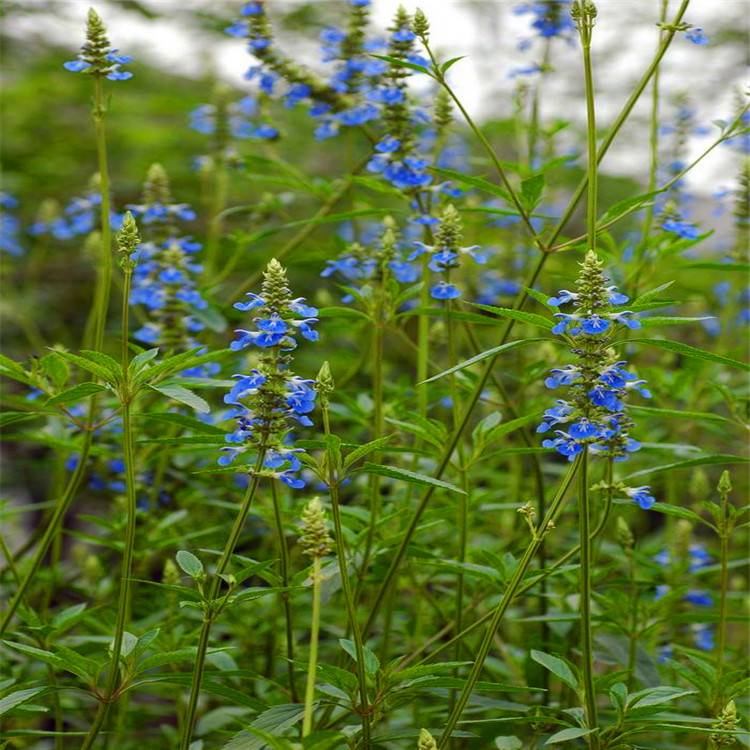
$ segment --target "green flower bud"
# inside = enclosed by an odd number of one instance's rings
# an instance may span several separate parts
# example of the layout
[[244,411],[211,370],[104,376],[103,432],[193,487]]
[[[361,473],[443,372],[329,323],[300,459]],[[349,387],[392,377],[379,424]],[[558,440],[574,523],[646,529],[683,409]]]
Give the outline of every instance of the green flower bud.
[[412,30],[420,39],[424,43],[428,42],[429,32],[429,23],[427,18],[422,10],[417,8],[414,15],[412,25]]
[[438,746],[435,740],[428,730],[422,728],[420,732],[418,744],[418,750],[437,750]]
[[330,553],[333,544],[326,525],[325,514],[319,498],[315,496],[306,506],[302,515],[302,524],[303,530],[299,540],[305,554],[313,558],[321,558]]
[[728,496],[732,491],[731,476],[728,470],[723,471],[721,476],[717,487],[719,494],[723,497]]
[[616,534],[618,543],[622,546],[625,551],[632,551],[635,542],[633,534],[628,524],[622,516],[618,516],[616,520]]

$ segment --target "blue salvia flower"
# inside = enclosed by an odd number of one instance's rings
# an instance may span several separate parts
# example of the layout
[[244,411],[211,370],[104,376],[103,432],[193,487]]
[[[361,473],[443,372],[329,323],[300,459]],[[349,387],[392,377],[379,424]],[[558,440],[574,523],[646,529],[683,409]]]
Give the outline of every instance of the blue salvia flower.
[[479,245],[460,247],[462,229],[460,215],[452,204],[447,204],[442,211],[440,218],[440,223],[435,234],[435,244],[431,246],[421,242],[413,242],[416,248],[408,258],[409,261],[415,261],[426,253],[429,254],[428,269],[442,278],[429,289],[431,297],[438,300],[448,300],[460,297],[462,293],[456,284],[451,281],[451,272],[460,267],[462,256],[468,256],[476,262],[482,264],[486,262],[486,257],[481,253]]
[[[583,263],[575,291],[563,290],[547,301],[552,307],[571,306],[572,312],[554,314],[558,321],[551,331],[558,335],[565,336],[577,358],[575,363],[553,369],[544,382],[549,389],[566,388],[570,394],[569,399],[559,399],[554,406],[546,411],[536,432],[545,433],[552,431],[555,437],[545,439],[542,446],[554,449],[571,460],[587,447],[591,453],[611,456],[617,461],[625,460],[628,454],[639,449],[641,445],[628,434],[632,423],[626,412],[627,395],[634,390],[644,397],[651,397],[644,381],[628,370],[625,360],[617,360],[610,349],[613,335],[619,325],[633,330],[641,325],[632,312],[616,309],[626,303],[629,299],[608,282],[603,273],[603,265],[594,252],[589,251]],[[647,486],[628,490],[628,495],[642,507],[650,507],[653,499]]]
[[20,220],[8,211],[14,209],[18,206],[18,202],[13,196],[6,192],[0,190],[0,251],[16,257],[21,256],[24,251],[19,239],[20,231]]
[[[188,205],[173,202],[166,173],[161,165],[155,164],[150,168],[144,188],[143,203],[127,207],[138,217],[146,240],[140,244],[137,252],[130,303],[144,305],[152,318],[133,335],[137,340],[148,345],[161,345],[171,349],[183,351],[196,347],[193,335],[204,328],[195,313],[208,307],[196,286],[196,277],[203,268],[192,258],[202,247],[189,236],[179,236],[178,223],[195,219],[195,213]],[[202,367],[200,372],[184,374],[202,374],[207,371]],[[209,370],[215,370],[216,366],[209,366]]]
[[[227,445],[219,459],[219,465],[230,466],[240,454],[265,452],[264,474],[275,477],[293,488],[305,487],[305,481],[300,475],[302,467],[299,457],[302,450],[291,445],[291,432],[297,424],[309,427],[313,423],[307,415],[314,411],[316,396],[314,381],[295,376],[291,369],[291,351],[296,348],[298,335],[313,342],[319,338],[314,326],[317,322],[317,310],[307,304],[303,298],[292,298],[285,270],[274,258],[267,266],[260,294],[247,293],[247,301],[235,303],[234,308],[253,313],[253,329],[237,329],[237,337],[231,344],[232,350],[257,349],[260,353],[258,366],[248,373],[235,375],[236,383],[223,400],[234,409],[232,416],[237,420],[236,429],[226,436]],[[248,471],[251,467],[244,463],[241,470]]]
[[[99,174],[95,174],[91,179],[87,189],[82,195],[73,197],[64,208],[61,216],[54,209],[42,206],[36,221],[29,228],[29,233],[35,236],[51,235],[56,239],[64,241],[88,234],[99,228],[101,199]],[[111,209],[110,214],[110,224],[113,231],[120,230],[124,215]]]
[[709,38],[705,34],[702,28],[698,27],[690,27],[685,34],[686,39],[696,45],[701,46],[709,45]]
[[106,78],[113,81],[128,80],[134,75],[130,72],[122,70],[121,66],[132,62],[133,58],[127,55],[120,54],[118,50],[112,48],[106,33],[106,29],[101,19],[94,10],[90,9],[88,13],[87,24],[86,41],[82,47],[77,59],[63,63],[66,70],[73,72],[83,73]]
[[[529,15],[531,19],[531,26],[537,36],[544,39],[549,39],[557,37],[571,39],[576,28],[569,11],[570,0],[539,0],[535,2],[524,2],[516,6],[513,10],[514,15]],[[523,39],[519,45],[520,50],[526,49],[531,45],[532,39]]]
[[210,104],[201,105],[190,113],[190,128],[206,135],[218,135],[223,127],[227,128],[229,136],[240,139],[272,140],[279,136],[279,130],[271,124],[260,119],[260,106],[257,97],[249,95],[230,103],[222,96],[220,101]]

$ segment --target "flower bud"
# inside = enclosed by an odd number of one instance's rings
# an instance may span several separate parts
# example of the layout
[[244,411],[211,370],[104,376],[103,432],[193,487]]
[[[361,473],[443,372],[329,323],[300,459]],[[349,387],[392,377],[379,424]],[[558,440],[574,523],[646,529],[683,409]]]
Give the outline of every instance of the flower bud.
[[303,532],[300,538],[300,544],[305,554],[313,558],[321,558],[329,554],[332,548],[332,540],[326,527],[325,514],[319,498],[315,496],[306,506],[302,515],[302,522]]
[[427,18],[422,10],[417,8],[414,15],[412,25],[412,30],[420,39],[424,43],[428,42],[429,32],[429,23]]
[[418,744],[418,750],[437,750],[438,746],[435,740],[428,730],[424,729],[421,729],[420,732]]

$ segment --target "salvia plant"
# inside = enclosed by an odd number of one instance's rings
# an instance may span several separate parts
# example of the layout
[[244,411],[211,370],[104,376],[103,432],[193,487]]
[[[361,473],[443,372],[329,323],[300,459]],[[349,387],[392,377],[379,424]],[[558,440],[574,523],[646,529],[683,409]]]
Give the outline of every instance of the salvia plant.
[[[741,9],[699,0],[631,0],[627,27],[616,4],[571,0],[390,6],[377,0],[295,3],[229,0],[168,9],[157,3],[119,3],[108,30],[96,9],[89,10],[78,55],[28,45],[28,17],[50,15],[49,7],[8,7],[5,168],[0,213],[5,352],[0,360],[5,458],[0,516],[0,746],[10,749],[363,750],[574,747],[601,750],[748,747],[748,363],[750,204],[750,116],[745,92],[729,84],[734,53],[746,42]],[[201,76],[190,80],[147,61],[167,59],[167,28],[184,37]],[[475,106],[460,82],[475,58],[493,93]],[[238,69],[233,77],[209,70],[195,46],[211,44]],[[613,60],[622,53],[629,81],[611,98]],[[476,13],[482,54],[462,30]],[[131,31],[140,61],[113,46]],[[622,169],[605,158],[615,146],[628,156]]]

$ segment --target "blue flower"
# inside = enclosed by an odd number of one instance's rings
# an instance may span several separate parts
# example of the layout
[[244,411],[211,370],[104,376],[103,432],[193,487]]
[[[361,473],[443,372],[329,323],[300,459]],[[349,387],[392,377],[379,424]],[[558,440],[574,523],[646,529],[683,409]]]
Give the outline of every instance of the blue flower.
[[651,493],[651,490],[649,486],[641,486],[639,487],[625,489],[625,494],[641,508],[645,510],[649,510],[655,504],[656,500]]
[[441,280],[439,283],[431,288],[430,292],[431,298],[442,300],[448,300],[457,298],[461,296],[460,290],[453,284]]
[[700,46],[707,45],[709,41],[702,28],[698,27],[694,27],[685,32],[685,37],[694,44]]

